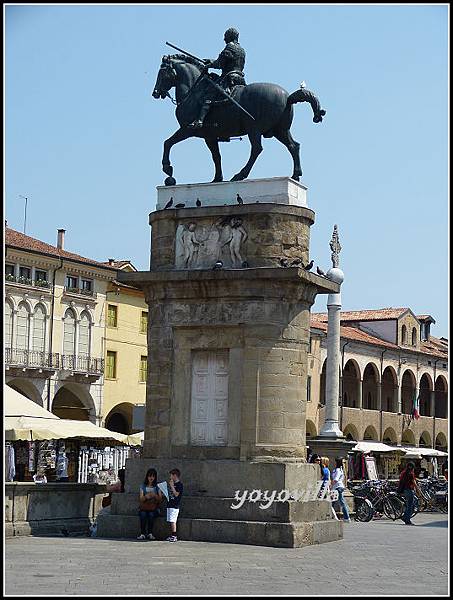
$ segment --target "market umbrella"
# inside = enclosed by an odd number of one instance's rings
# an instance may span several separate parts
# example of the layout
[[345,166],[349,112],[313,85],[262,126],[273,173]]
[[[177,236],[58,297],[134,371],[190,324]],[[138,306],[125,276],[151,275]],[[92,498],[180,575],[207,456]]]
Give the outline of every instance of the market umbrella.
[[408,450],[402,447],[392,446],[379,442],[375,442],[359,441],[352,449],[353,451],[357,451],[365,453],[372,452],[393,452],[397,451],[404,454]]
[[38,440],[80,438],[115,440],[127,445],[127,436],[98,426],[88,421],[80,421],[65,419],[61,419],[8,386],[4,386],[4,415],[5,440],[9,441],[22,440]]

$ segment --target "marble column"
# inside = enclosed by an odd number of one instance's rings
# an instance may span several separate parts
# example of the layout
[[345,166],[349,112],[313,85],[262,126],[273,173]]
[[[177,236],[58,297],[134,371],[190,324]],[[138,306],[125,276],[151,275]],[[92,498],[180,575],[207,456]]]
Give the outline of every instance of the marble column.
[[[341,292],[329,294],[327,303],[328,313],[327,344],[326,387],[325,421],[320,433],[320,437],[332,438],[336,439],[344,437],[339,425],[339,406],[340,362],[341,358],[340,343],[340,322],[341,300]],[[333,267],[327,272],[326,277],[340,286],[344,280],[344,275],[342,271],[339,267],[339,262],[338,255],[341,248],[338,238],[337,228],[335,225],[333,236],[330,245],[333,252],[332,257]]]

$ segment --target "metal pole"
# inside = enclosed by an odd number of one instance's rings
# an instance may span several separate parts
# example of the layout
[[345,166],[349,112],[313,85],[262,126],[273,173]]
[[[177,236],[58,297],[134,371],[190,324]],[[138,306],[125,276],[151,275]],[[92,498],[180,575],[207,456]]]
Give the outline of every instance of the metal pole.
[[24,199],[25,199],[24,216],[24,230],[23,232],[25,235],[26,231],[26,223],[27,207],[28,197],[22,196],[24,195],[20,195],[18,196]]

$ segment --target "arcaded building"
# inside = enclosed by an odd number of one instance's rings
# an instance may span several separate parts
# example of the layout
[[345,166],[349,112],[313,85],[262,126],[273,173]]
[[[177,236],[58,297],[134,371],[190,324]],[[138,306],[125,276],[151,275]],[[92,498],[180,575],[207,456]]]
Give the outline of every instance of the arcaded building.
[[[429,315],[416,315],[408,308],[385,308],[385,309],[341,312],[341,356],[339,401],[340,409],[340,426],[347,439],[380,441],[395,445],[432,447],[446,451],[448,444],[448,340],[430,335],[430,325],[436,321]],[[326,359],[327,313],[312,313],[311,318],[311,336],[309,354],[307,392],[307,441],[318,434],[324,421]],[[415,418],[414,408],[418,409],[419,418]]]

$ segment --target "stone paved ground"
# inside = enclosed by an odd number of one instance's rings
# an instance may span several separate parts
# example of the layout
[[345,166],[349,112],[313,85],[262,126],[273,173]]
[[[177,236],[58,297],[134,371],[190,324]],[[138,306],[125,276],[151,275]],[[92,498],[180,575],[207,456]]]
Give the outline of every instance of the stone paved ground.
[[415,519],[416,526],[408,527],[403,524],[386,520],[346,524],[344,540],[298,549],[283,549],[240,545],[182,541],[173,544],[166,542],[145,542],[74,537],[20,537],[6,540],[5,595],[74,595],[229,594],[365,595],[447,595],[447,516],[440,514],[420,514]]

